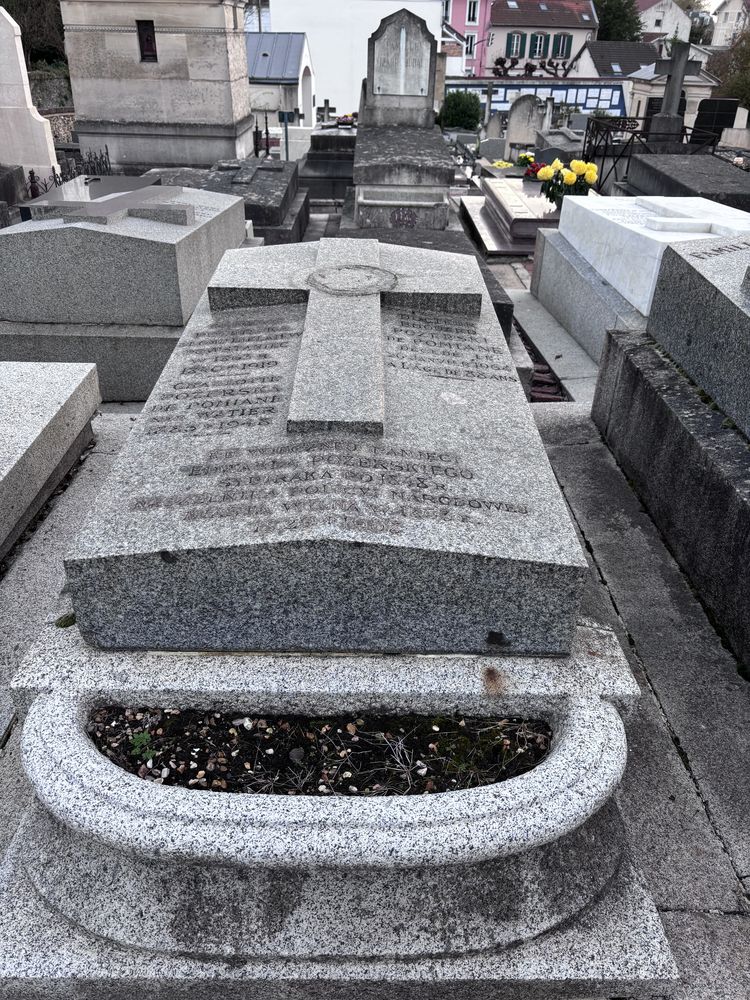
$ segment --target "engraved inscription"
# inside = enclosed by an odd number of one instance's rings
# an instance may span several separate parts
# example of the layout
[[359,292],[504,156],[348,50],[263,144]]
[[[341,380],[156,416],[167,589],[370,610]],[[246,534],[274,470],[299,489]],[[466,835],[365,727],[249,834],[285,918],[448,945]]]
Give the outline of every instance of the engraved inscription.
[[186,521],[222,518],[252,518],[250,532],[263,533],[332,525],[347,529],[380,533],[400,533],[406,521],[428,521],[472,525],[485,523],[488,515],[526,515],[529,507],[500,496],[485,494],[477,482],[477,471],[454,451],[433,451],[377,442],[322,438],[316,441],[212,449],[202,461],[182,465],[179,470],[186,486],[178,493],[155,492],[133,498],[130,507],[139,511],[173,509]]
[[448,318],[440,314],[424,310],[402,309],[393,312],[384,328],[386,366],[388,370],[416,372],[431,378],[470,381],[486,380],[515,383],[516,379],[505,354],[497,343],[481,334],[476,321],[452,315]]
[[687,255],[695,259],[709,259],[713,257],[726,255],[750,249],[750,241],[744,240],[740,242],[727,244],[717,247],[710,248],[705,250],[692,252]]
[[171,369],[174,378],[160,380],[158,393],[146,410],[140,432],[146,437],[179,433],[196,436],[230,432],[239,428],[269,427],[277,415],[285,416],[288,403],[288,372],[292,364],[290,350],[298,345],[302,330],[301,315],[299,321],[292,319],[275,323],[272,329],[223,329],[215,326],[195,332],[188,340],[184,336],[175,351],[175,358],[179,363]]

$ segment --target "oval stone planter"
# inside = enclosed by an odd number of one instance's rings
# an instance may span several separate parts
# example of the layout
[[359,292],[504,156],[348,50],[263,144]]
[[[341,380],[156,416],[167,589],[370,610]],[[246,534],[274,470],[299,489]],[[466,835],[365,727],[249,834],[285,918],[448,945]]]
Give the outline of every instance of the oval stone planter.
[[308,957],[331,956],[420,956],[483,951],[530,939],[567,920],[600,895],[617,872],[623,856],[623,839],[616,810],[606,803],[622,776],[626,754],[625,734],[618,712],[604,701],[572,699],[547,716],[555,734],[550,755],[532,771],[503,783],[436,795],[366,799],[212,793],[146,782],[120,769],[97,751],[84,729],[95,700],[48,694],[35,700],[22,735],[24,764],[39,799],[25,859],[26,874],[49,906],[92,933],[127,946],[183,954]]

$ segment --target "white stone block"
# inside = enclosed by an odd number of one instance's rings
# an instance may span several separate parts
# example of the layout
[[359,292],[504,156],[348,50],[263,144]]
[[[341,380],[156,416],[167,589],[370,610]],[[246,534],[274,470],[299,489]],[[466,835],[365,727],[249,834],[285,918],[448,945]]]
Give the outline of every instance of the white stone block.
[[691,240],[740,235],[750,232],[750,214],[703,198],[640,197],[635,199],[615,198],[590,198],[570,196],[564,199],[559,228],[561,234],[606,281],[645,316],[649,314],[664,251],[667,246]]
[[58,169],[50,123],[40,115],[33,104],[21,40],[21,32],[18,25],[0,5],[0,135],[2,139],[2,159],[5,163],[22,165],[26,172],[33,169],[42,178],[49,176],[53,169]]

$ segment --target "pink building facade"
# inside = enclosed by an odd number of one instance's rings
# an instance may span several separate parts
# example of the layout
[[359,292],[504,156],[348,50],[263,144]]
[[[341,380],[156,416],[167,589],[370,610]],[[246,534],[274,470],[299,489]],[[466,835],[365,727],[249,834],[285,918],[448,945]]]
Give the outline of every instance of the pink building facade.
[[464,71],[466,75],[481,76],[485,74],[487,48],[490,34],[490,20],[492,0],[443,0],[443,18],[453,29],[466,38],[466,47],[464,61]]

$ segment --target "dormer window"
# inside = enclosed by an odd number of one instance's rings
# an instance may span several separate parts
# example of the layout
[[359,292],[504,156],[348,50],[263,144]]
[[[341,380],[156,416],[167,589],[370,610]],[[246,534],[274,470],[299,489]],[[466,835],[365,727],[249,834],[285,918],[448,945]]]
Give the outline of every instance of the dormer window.
[[517,0],[507,0],[507,6],[511,9],[518,9],[518,4]]
[[611,67],[614,74],[622,74],[621,64],[613,62],[612,64],[611,62]]

